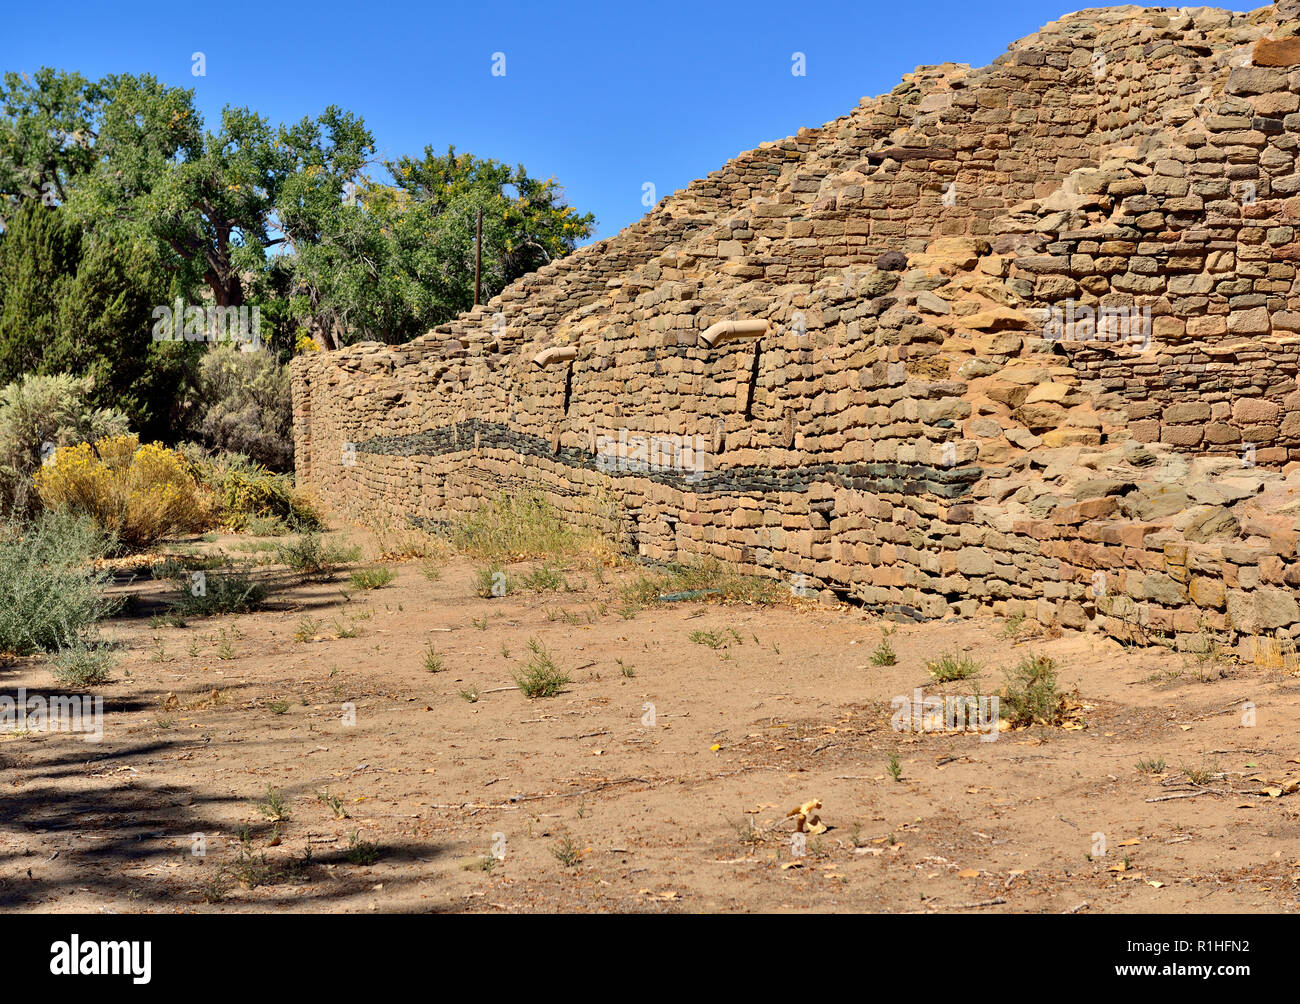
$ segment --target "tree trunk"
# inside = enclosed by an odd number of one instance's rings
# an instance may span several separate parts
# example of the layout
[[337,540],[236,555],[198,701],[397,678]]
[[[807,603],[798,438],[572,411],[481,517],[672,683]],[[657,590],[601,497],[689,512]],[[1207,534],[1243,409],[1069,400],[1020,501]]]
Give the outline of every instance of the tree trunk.
[[205,274],[205,280],[213,293],[216,305],[222,307],[239,307],[245,303],[241,280],[238,274],[231,272],[222,277],[216,271],[209,269]]
[[217,307],[239,307],[245,303],[241,280],[238,273],[231,265],[229,253],[230,228],[226,226],[218,226],[217,230],[216,247],[208,250],[205,280],[212,291]]

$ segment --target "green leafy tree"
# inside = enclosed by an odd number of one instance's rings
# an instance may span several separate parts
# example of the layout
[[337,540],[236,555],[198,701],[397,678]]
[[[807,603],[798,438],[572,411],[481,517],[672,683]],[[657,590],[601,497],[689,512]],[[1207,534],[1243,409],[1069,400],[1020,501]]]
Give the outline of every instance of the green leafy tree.
[[148,246],[134,248],[103,235],[90,235],[83,240],[83,254],[72,282],[67,284],[58,304],[57,332],[45,350],[37,372],[85,374],[93,380],[92,402],[101,407],[113,406],[124,412],[143,441],[172,441],[189,426],[197,406],[193,396],[206,347],[202,343],[155,341],[152,335],[154,306],[166,301],[170,282]]
[[[570,252],[593,232],[595,219],[568,206],[556,181],[533,179],[523,169],[449,150],[384,163],[395,184],[378,183],[368,176],[375,142],[361,119],[332,105],[316,118],[276,127],[248,108],[225,107],[216,130],[206,129],[189,89],[169,86],[148,75],[114,74],[93,83],[74,73],[43,69],[33,77],[6,74],[0,97],[0,217],[30,205],[58,206],[70,219],[27,216],[17,227],[27,233],[10,245],[32,248],[32,265],[10,258],[10,295],[0,285],[0,312],[14,299],[13,320],[0,323],[0,377],[50,366],[79,367],[121,394],[135,421],[176,421],[194,366],[176,347],[145,350],[135,328],[144,306],[205,298],[220,307],[262,304],[276,353],[286,357],[305,334],[329,348],[366,338],[393,342],[407,340],[473,305],[476,223],[483,220],[482,294],[485,301],[522,275]],[[172,407],[159,409],[149,379],[160,372],[178,380]],[[131,370],[129,351],[168,366]]]
[[216,131],[205,131],[190,90],[166,86],[150,76],[108,76],[99,86],[105,98],[95,145],[97,165],[88,182],[75,187],[70,200],[75,212],[91,227],[109,220],[156,240],[178,273],[179,285],[188,292],[205,286],[216,306],[243,306],[250,278],[266,269],[268,251],[284,243],[294,248],[319,241],[332,207],[342,203],[344,186],[355,176],[373,151],[373,141],[360,119],[332,106],[316,119],[276,128],[250,109],[226,107]]
[[95,115],[101,96],[98,89],[79,74],[43,68],[33,76],[8,72],[0,83],[0,216],[7,217],[25,201],[39,201],[48,207],[64,202],[75,179],[87,173],[94,164]]
[[357,340],[404,341],[428,328],[420,307],[424,299],[437,295],[429,288],[413,288],[411,272],[403,269],[395,254],[394,228],[402,225],[402,215],[377,212],[372,200],[377,187],[363,180],[345,202],[321,208],[318,239],[294,244],[294,254],[279,261],[287,271],[287,284],[292,293],[292,311],[305,332],[329,349]]
[[[500,162],[457,153],[452,146],[441,156],[426,147],[422,158],[403,157],[386,164],[398,189],[409,197],[409,204],[393,199],[395,205],[404,206],[411,218],[399,236],[412,237],[420,231],[433,240],[432,257],[443,263],[446,297],[454,310],[464,310],[473,304],[474,249],[477,211],[483,212],[483,300],[490,298],[518,278],[572,252],[578,243],[594,234],[595,218],[566,205],[563,191],[554,179],[541,180],[530,177],[521,164],[512,168]],[[405,245],[399,248],[399,260],[408,261],[414,249]]]
[[296,315],[310,320],[311,334],[320,334],[328,347],[362,338],[391,342],[403,342],[464,311],[474,304],[475,243],[478,212],[482,212],[481,300],[486,301],[521,276],[567,254],[594,231],[594,218],[565,204],[563,194],[555,182],[530,178],[524,169],[454,151],[438,156],[427,147],[422,158],[402,158],[384,165],[397,181],[392,186],[361,178],[343,204],[324,207],[318,218],[324,222],[314,241],[295,245],[295,255],[285,263],[292,268]]

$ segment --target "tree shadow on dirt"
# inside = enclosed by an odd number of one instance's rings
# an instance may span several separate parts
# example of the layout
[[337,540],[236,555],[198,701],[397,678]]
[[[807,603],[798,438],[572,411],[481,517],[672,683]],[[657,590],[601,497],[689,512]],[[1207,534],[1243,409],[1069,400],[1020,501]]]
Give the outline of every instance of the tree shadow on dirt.
[[[251,572],[250,580],[266,589],[266,595],[253,609],[242,613],[208,614],[186,613],[181,615],[188,626],[216,621],[223,616],[242,616],[248,613],[298,611],[306,612],[348,605],[344,591],[347,581],[340,575],[327,578],[310,578],[294,572],[264,569]],[[175,579],[144,577],[122,578],[107,594],[119,604],[112,616],[112,621],[135,622],[176,615],[184,584]],[[213,575],[224,574],[222,569],[208,570]],[[313,590],[328,589],[322,594],[312,594]]]
[[[270,824],[240,824],[231,821],[247,818],[259,792],[250,784],[247,795],[216,794],[188,784],[156,783],[139,776],[132,765],[203,748],[196,736],[172,741],[150,741],[97,752],[92,744],[53,742],[0,750],[0,910],[60,910],[60,901],[78,894],[77,908],[122,912],[210,910],[319,910],[365,895],[381,882],[386,899],[433,877],[432,865],[448,855],[444,846],[411,838],[371,846],[362,841],[350,844],[344,835],[311,843],[312,824],[286,824],[282,846],[272,846]],[[310,798],[311,782],[285,789],[290,800]],[[352,901],[349,909],[370,908]],[[341,822],[338,830],[355,829]]]

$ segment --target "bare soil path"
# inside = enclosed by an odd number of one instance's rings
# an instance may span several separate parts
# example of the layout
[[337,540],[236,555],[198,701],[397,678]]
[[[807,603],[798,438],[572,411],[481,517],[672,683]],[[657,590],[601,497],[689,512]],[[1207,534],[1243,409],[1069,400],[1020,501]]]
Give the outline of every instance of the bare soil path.
[[[431,582],[416,563],[396,564],[393,584],[365,592],[347,581],[285,585],[260,612],[158,627],[148,616],[167,591],[163,583],[134,584],[135,608],[107,627],[127,654],[107,687],[102,743],[59,732],[0,733],[0,908],[10,911],[1010,911],[1294,911],[1300,891],[1300,795],[1285,790],[1300,769],[1300,679],[1161,651],[1132,651],[1087,635],[1015,640],[996,619],[900,626],[891,638],[897,665],[871,664],[883,620],[850,608],[664,603],[621,617],[615,572],[603,583],[569,572],[571,590],[477,597],[472,563],[457,557]],[[890,726],[896,696],[996,692],[1005,667],[1029,652],[1050,654],[1084,707],[1085,729],[1035,728],[998,734],[900,733]],[[557,697],[528,700],[512,680],[538,638],[572,679]],[[0,667],[0,694],[56,690],[41,659]],[[982,667],[975,678],[939,687],[925,665],[943,651],[966,652]],[[827,832],[796,837],[788,810],[815,798]],[[443,659],[440,673],[425,668],[428,645]]]

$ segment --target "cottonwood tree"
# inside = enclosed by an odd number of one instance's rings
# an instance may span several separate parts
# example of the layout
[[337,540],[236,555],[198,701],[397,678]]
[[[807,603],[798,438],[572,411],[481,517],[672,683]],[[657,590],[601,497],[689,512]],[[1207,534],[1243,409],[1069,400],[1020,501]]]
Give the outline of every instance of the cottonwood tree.
[[[391,180],[373,178],[374,140],[361,119],[332,105],[316,118],[276,127],[248,108],[225,107],[215,130],[206,130],[190,89],[169,86],[149,75],[114,74],[92,84],[78,74],[42,69],[33,78],[6,74],[0,100],[0,216],[30,202],[65,211],[97,248],[100,275],[113,276],[105,248],[125,256],[118,271],[153,291],[158,272],[167,277],[165,303],[177,295],[193,303],[202,290],[217,307],[240,307],[252,297],[266,306],[274,345],[286,353],[305,332],[332,348],[364,338],[403,342],[473,304],[476,220],[482,211],[482,296],[486,301],[515,279],[567,253],[593,233],[595,219],[568,206],[556,181],[531,178],[523,168],[448,150],[384,163]],[[20,344],[3,349],[20,369],[29,367]],[[23,280],[32,288],[41,278],[29,273]]]
[[315,217],[325,225],[307,241],[295,241],[292,264],[301,315],[316,318],[319,333],[332,345],[361,338],[390,342],[403,342],[473,306],[477,214],[483,210],[482,300],[486,301],[515,279],[571,251],[594,230],[595,219],[568,206],[556,181],[531,178],[523,169],[449,150],[440,156],[427,147],[422,158],[404,157],[384,164],[394,181],[391,185],[363,175],[352,184],[343,203],[322,206]]
[[100,155],[90,181],[75,188],[71,205],[86,220],[115,219],[161,242],[189,282],[206,284],[217,307],[238,307],[246,302],[246,277],[266,268],[268,252],[281,244],[300,248],[321,239],[332,207],[341,204],[345,185],[358,175],[373,151],[373,140],[360,119],[331,105],[319,118],[276,128],[250,109],[226,107],[217,131],[206,131],[193,104],[193,91],[159,84],[153,77],[110,77],[100,85],[107,98],[95,148]]
[[397,188],[406,194],[418,219],[430,226],[438,254],[447,269],[447,296],[461,310],[472,304],[476,211],[483,210],[483,299],[490,298],[516,279],[574,250],[578,242],[594,234],[595,218],[566,205],[564,192],[554,179],[540,180],[529,176],[522,165],[512,167],[492,159],[481,159],[469,154],[457,154],[453,146],[440,156],[427,145],[421,158],[403,157],[386,164]]
[[94,120],[100,96],[97,88],[80,75],[43,67],[33,76],[11,72],[5,73],[0,84],[0,216],[7,220],[24,201],[39,201],[49,208],[65,201],[73,180],[87,173],[93,165]]

